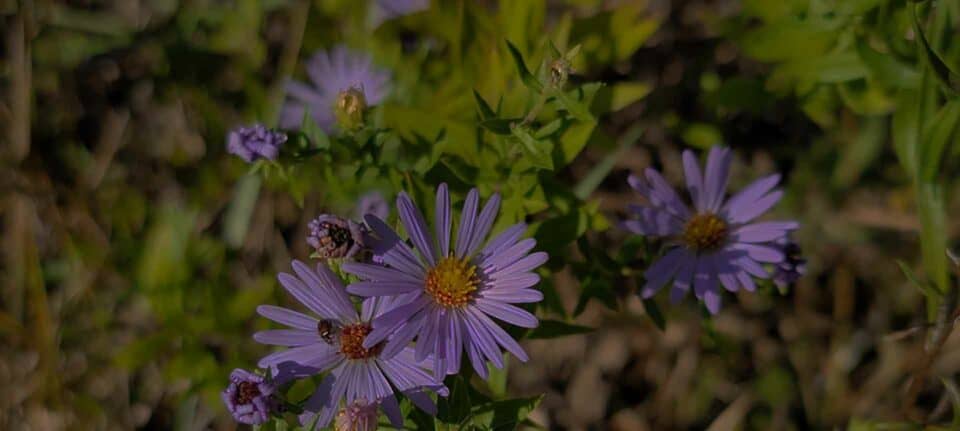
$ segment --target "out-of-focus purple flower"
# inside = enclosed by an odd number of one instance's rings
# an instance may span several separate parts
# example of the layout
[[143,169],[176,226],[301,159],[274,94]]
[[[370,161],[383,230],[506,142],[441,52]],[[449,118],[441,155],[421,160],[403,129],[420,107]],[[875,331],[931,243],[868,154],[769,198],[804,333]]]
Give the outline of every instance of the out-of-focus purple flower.
[[355,215],[356,218],[361,220],[368,214],[372,215],[384,221],[389,216],[389,205],[380,192],[376,191],[372,191],[362,196],[359,201],[356,208]]
[[325,260],[332,259],[350,258],[363,249],[364,245],[364,233],[363,226],[358,223],[328,214],[322,214],[308,224],[309,232],[306,242],[315,249],[314,257]]
[[403,346],[389,355],[385,355],[385,343],[364,343],[372,330],[371,321],[393,309],[402,298],[370,298],[363,301],[362,311],[358,313],[339,278],[323,262],[312,269],[300,261],[292,261],[294,274],[280,273],[277,278],[285,289],[317,317],[284,308],[268,305],[260,305],[256,310],[261,316],[290,327],[290,329],[268,330],[254,334],[254,340],[264,344],[291,347],[271,354],[258,361],[261,368],[273,368],[292,362],[311,369],[317,374],[328,372],[314,394],[306,401],[300,419],[303,424],[311,423],[316,417],[318,429],[327,426],[340,409],[342,400],[347,407],[357,400],[375,400],[396,427],[402,427],[403,420],[394,391],[400,391],[416,405],[431,414],[436,414],[436,406],[425,391],[431,390],[445,396],[449,391],[436,380],[428,364],[415,361],[413,348]]
[[373,19],[374,26],[378,26],[385,21],[415,13],[430,8],[430,0],[374,0]]
[[741,287],[749,291],[756,290],[752,277],[769,278],[770,274],[763,268],[762,263],[780,264],[785,258],[784,251],[775,243],[800,226],[794,221],[755,222],[756,218],[763,214],[781,199],[783,193],[775,188],[781,176],[775,174],[758,180],[728,199],[725,195],[732,155],[728,148],[714,147],[709,152],[705,173],[701,171],[695,155],[689,151],[683,152],[683,164],[687,187],[694,206],[690,209],[658,172],[648,168],[643,178],[631,175],[628,183],[648,200],[648,205],[631,207],[639,219],[624,221],[624,227],[637,234],[671,239],[673,247],[645,272],[646,283],[640,293],[647,299],[672,280],[671,300],[679,301],[693,288],[696,297],[703,302],[711,313],[716,314],[721,306],[720,284],[729,291],[736,291]]
[[261,424],[267,421],[279,405],[274,395],[276,387],[262,376],[240,369],[234,369],[230,376],[230,384],[222,393],[222,398],[228,410],[237,422],[252,425]]
[[306,70],[312,85],[296,81],[290,81],[287,85],[288,100],[281,112],[281,127],[293,129],[299,128],[308,108],[312,118],[321,128],[328,132],[332,131],[336,120],[335,112],[341,95],[351,95],[355,92],[361,92],[364,105],[378,105],[389,93],[389,73],[375,67],[371,59],[367,54],[353,51],[341,44],[328,51],[318,51],[307,61]]
[[776,241],[781,248],[785,257],[783,261],[775,265],[772,279],[775,284],[782,289],[796,282],[800,277],[806,273],[806,259],[803,258],[800,246],[795,242],[787,238]]
[[273,131],[260,124],[255,124],[251,126],[238,127],[230,131],[227,138],[227,151],[232,154],[236,155],[249,163],[259,159],[275,160],[279,153],[280,148],[287,140],[287,135],[281,132]]
[[378,407],[377,403],[371,403],[362,399],[358,399],[342,408],[337,415],[334,422],[334,431],[374,431],[378,429]]
[[532,287],[541,280],[534,270],[549,259],[545,252],[530,253],[537,241],[521,238],[527,227],[523,224],[514,225],[487,242],[487,237],[499,211],[500,197],[494,193],[479,213],[479,192],[474,188],[468,193],[460,219],[455,245],[451,240],[452,217],[447,184],[441,184],[436,194],[436,218],[433,232],[429,229],[423,216],[406,193],[400,193],[397,202],[400,219],[413,245],[413,249],[381,220],[369,214],[365,219],[376,240],[369,245],[383,265],[346,262],[341,269],[364,280],[349,285],[348,292],[363,297],[395,298],[403,304],[377,318],[365,345],[376,345],[391,336],[384,349],[384,356],[388,357],[406,346],[417,336],[416,359],[422,360],[433,355],[437,373],[454,374],[460,369],[461,353],[465,350],[477,373],[485,379],[488,374],[486,361],[503,368],[501,346],[523,361],[529,359],[522,347],[490,317],[525,328],[537,327],[539,321],[532,313],[511,304],[539,302],[543,299],[542,293]]

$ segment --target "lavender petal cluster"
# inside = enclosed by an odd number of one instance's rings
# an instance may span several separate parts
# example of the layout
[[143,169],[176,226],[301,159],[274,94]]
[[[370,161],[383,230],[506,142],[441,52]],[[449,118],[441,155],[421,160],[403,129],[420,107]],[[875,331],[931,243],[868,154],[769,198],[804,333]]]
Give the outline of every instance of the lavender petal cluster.
[[230,376],[230,382],[226,389],[222,392],[221,396],[227,409],[237,422],[250,425],[262,424],[268,420],[278,407],[278,402],[274,395],[277,387],[264,377],[242,369],[234,369]]
[[229,132],[227,138],[227,151],[239,157],[249,163],[261,159],[274,160],[278,157],[281,147],[288,140],[287,135],[281,132],[271,130],[260,124],[253,124],[255,125],[237,127]]

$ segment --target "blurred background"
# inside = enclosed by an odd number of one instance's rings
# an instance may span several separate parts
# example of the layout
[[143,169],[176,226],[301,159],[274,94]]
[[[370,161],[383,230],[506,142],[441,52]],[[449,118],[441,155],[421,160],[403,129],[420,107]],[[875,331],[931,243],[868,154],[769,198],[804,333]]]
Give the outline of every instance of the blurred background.
[[[246,164],[225,152],[225,133],[238,124],[275,121],[287,77],[303,78],[302,59],[340,42],[363,48],[394,74],[399,99],[410,111],[386,113],[398,122],[430,115],[473,122],[473,88],[493,103],[504,89],[493,81],[515,74],[502,42],[507,38],[531,56],[542,48],[544,35],[583,45],[573,65],[575,81],[601,81],[617,91],[583,151],[556,176],[572,185],[607,165],[587,201],[595,204],[599,222],[584,236],[593,246],[619,250],[627,235],[611,225],[637,197],[626,186],[627,175],[653,165],[679,185],[679,151],[724,143],[737,153],[731,184],[738,187],[763,174],[783,171],[786,196],[775,215],[801,220],[798,240],[809,263],[806,276],[789,289],[728,297],[720,314],[707,320],[693,304],[661,305],[667,325],[659,329],[642,306],[628,277],[586,284],[568,268],[558,268],[552,282],[560,305],[549,311],[595,331],[556,339],[524,341],[532,360],[510,366],[509,392],[520,396],[546,394],[530,419],[549,429],[680,430],[737,430],[872,429],[872,421],[900,420],[910,368],[922,358],[924,299],[897,267],[898,258],[919,270],[919,223],[909,175],[898,164],[894,144],[899,111],[917,104],[915,95],[925,84],[907,0],[630,0],[434,1],[431,9],[384,21],[377,2],[326,0],[0,0],[0,242],[0,429],[234,429],[218,397],[232,368],[250,366],[268,350],[249,337],[267,324],[252,311],[260,303],[287,301],[274,279],[294,259],[308,256],[306,223],[322,210],[350,215],[350,204],[324,184],[305,180],[294,193],[249,181]],[[952,66],[960,64],[960,5],[941,1],[922,18],[931,45]],[[924,421],[941,422],[951,417],[950,393],[933,378],[920,390],[916,407]],[[953,376],[960,368],[960,337],[951,337],[931,368],[934,376]],[[958,213],[956,178],[946,182],[947,214]],[[945,172],[956,172],[956,145],[945,157]],[[947,217],[944,239],[957,232],[957,220]]]

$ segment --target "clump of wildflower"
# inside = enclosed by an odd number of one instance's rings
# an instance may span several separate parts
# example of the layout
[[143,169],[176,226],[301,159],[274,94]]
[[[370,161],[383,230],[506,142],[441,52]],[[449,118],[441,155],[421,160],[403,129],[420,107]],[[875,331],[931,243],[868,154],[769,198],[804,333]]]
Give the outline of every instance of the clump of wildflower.
[[431,390],[445,396],[448,392],[446,388],[438,384],[429,366],[414,360],[414,349],[403,346],[391,356],[384,355],[385,343],[381,342],[370,344],[366,342],[372,330],[371,322],[393,309],[398,303],[393,299],[367,299],[362,304],[362,311],[358,313],[339,278],[324,264],[319,264],[313,269],[298,261],[292,261],[293,274],[281,273],[277,279],[288,292],[314,314],[314,316],[271,305],[261,305],[256,310],[261,316],[290,327],[290,329],[268,330],[254,334],[254,339],[260,343],[290,347],[262,358],[259,362],[261,368],[271,368],[292,362],[312,370],[315,374],[326,373],[316,391],[305,403],[300,419],[303,424],[313,423],[315,418],[318,429],[327,426],[339,411],[342,403],[348,407],[358,400],[375,400],[396,427],[401,427],[403,420],[394,391],[400,391],[420,408],[432,414],[436,414],[436,406],[425,391]]
[[361,220],[368,214],[372,215],[384,221],[389,216],[389,205],[380,192],[372,191],[362,196],[358,203],[354,214],[357,219]]
[[651,297],[672,279],[671,299],[678,302],[693,288],[696,297],[703,302],[711,313],[717,313],[721,306],[720,285],[732,292],[742,287],[750,292],[756,289],[752,277],[767,278],[772,276],[763,268],[762,263],[779,264],[785,260],[785,252],[776,244],[800,226],[794,221],[755,222],[755,219],[766,212],[781,199],[783,193],[775,188],[781,176],[775,174],[756,181],[728,199],[725,195],[732,155],[728,148],[715,147],[710,150],[705,172],[701,171],[695,156],[690,150],[683,153],[684,174],[694,207],[690,209],[657,171],[648,168],[643,178],[631,176],[628,182],[648,201],[648,205],[631,207],[639,218],[623,222],[625,228],[637,234],[672,239],[671,248],[645,272],[646,283],[640,293],[645,298]]
[[785,237],[776,243],[781,246],[784,256],[784,260],[775,265],[772,280],[778,287],[782,289],[796,282],[806,271],[806,259],[803,258],[800,246],[795,242]]
[[524,224],[514,225],[489,241],[487,237],[498,213],[501,198],[495,193],[479,213],[479,192],[474,188],[468,193],[461,216],[455,242],[451,241],[452,216],[447,185],[442,183],[436,193],[436,218],[432,234],[422,214],[406,193],[400,193],[397,203],[400,219],[411,241],[413,249],[379,218],[369,215],[365,218],[374,239],[370,245],[375,257],[383,265],[347,262],[341,269],[364,280],[350,285],[347,290],[355,295],[397,301],[399,305],[373,321],[373,331],[366,337],[365,348],[387,341],[382,356],[389,357],[404,348],[416,337],[416,360],[434,357],[436,373],[453,374],[460,370],[461,352],[465,351],[477,373],[485,378],[488,374],[486,362],[490,361],[499,368],[503,367],[501,346],[523,361],[529,359],[521,346],[490,317],[525,328],[537,327],[539,321],[533,314],[512,304],[537,302],[543,299],[542,293],[533,287],[541,280],[534,270],[548,260],[545,252],[530,253],[537,241],[521,238],[526,229]]
[[227,139],[227,151],[241,158],[248,163],[260,159],[275,160],[279,154],[280,148],[287,140],[287,135],[281,132],[273,131],[260,124],[253,124],[255,125],[235,128],[229,132]]
[[273,412],[277,410],[279,404],[274,396],[276,388],[273,384],[267,381],[265,377],[240,369],[234,369],[230,376],[230,383],[221,395],[228,410],[237,422],[250,425],[262,424],[268,420]]
[[378,427],[378,407],[377,403],[370,403],[363,399],[357,399],[341,408],[334,421],[334,431],[375,431]]
[[292,80],[287,85],[288,100],[282,110],[280,123],[283,128],[299,128],[308,109],[313,120],[323,129],[328,132],[332,131],[339,115],[346,115],[351,122],[362,121],[362,113],[366,107],[379,104],[389,93],[389,74],[375,67],[370,57],[363,53],[353,51],[340,44],[329,51],[319,51],[308,60],[306,70],[312,85]]
[[334,259],[351,258],[364,248],[364,233],[362,225],[352,221],[344,219],[334,215],[322,214],[308,224],[309,232],[306,242],[315,250],[313,257],[325,260]]

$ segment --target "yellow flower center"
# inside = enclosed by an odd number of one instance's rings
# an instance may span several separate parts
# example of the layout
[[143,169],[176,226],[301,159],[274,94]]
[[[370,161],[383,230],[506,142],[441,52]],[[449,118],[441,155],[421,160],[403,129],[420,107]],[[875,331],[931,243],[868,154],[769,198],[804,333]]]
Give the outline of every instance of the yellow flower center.
[[698,251],[705,251],[714,250],[720,247],[726,238],[728,233],[728,228],[726,223],[719,217],[711,213],[696,214],[686,224],[681,238],[688,248]]
[[425,290],[433,298],[436,303],[446,307],[461,307],[467,304],[471,299],[473,294],[478,288],[480,282],[477,272],[477,267],[468,261],[454,257],[445,257],[433,268],[427,273],[425,284]]
[[369,324],[361,323],[343,326],[340,332],[340,352],[349,359],[354,360],[359,360],[366,359],[377,356],[382,350],[383,346],[382,342],[368,349],[362,346],[366,336],[373,330]]

